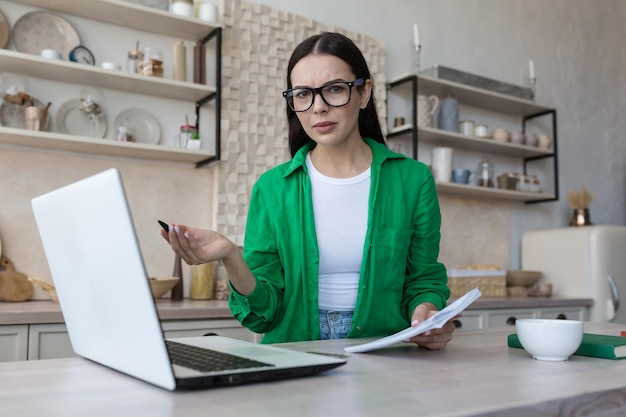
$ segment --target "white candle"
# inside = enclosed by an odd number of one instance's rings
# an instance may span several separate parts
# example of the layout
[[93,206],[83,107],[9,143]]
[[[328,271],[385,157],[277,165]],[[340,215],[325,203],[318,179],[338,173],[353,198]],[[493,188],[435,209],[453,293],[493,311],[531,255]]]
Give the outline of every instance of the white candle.
[[418,25],[416,22],[413,26],[413,30],[414,44],[415,48],[418,48],[420,45],[419,40]]
[[535,77],[534,63],[533,60],[530,60],[529,63],[529,78],[534,79]]

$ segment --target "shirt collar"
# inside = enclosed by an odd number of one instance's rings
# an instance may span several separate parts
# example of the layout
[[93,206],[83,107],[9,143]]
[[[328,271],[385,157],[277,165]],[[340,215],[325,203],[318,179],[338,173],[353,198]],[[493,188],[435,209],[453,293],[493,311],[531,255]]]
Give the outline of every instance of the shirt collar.
[[[372,165],[381,165],[385,160],[390,159],[406,158],[406,156],[390,151],[385,145],[367,137],[363,140],[371,147],[373,155]],[[300,148],[293,158],[283,176],[287,177],[299,168],[306,170],[306,155],[313,147],[313,142],[309,142]]]

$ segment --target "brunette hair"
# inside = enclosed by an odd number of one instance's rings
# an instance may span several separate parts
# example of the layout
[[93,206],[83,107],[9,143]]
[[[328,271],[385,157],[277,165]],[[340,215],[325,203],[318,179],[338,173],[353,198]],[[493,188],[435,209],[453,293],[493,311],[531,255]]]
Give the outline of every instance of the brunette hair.
[[[292,89],[291,74],[294,67],[302,58],[312,54],[328,54],[338,57],[349,65],[356,78],[371,79],[371,74],[363,54],[350,38],[338,33],[326,32],[309,37],[299,44],[294,50],[289,61],[287,75],[287,89]],[[385,143],[381,129],[375,105],[373,88],[370,99],[365,109],[361,109],[358,122],[360,134],[373,139],[380,143]],[[287,104],[286,108],[289,131],[288,135],[290,151],[292,158],[302,146],[313,141],[305,132],[295,112]],[[363,87],[355,87],[361,89]]]

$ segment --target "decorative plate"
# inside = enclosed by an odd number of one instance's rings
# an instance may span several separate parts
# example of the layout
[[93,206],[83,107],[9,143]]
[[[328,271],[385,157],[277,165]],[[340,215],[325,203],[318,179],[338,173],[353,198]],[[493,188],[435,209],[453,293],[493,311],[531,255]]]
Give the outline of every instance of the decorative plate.
[[[6,127],[26,129],[26,125],[25,110],[26,104],[22,105],[2,101],[0,108],[0,125]],[[46,105],[36,98],[31,96],[32,99],[35,106],[42,107]],[[50,124],[50,118],[49,115],[46,121],[46,125],[43,130],[47,131]]]
[[126,109],[117,115],[114,121],[114,131],[117,132],[120,126],[126,126],[134,136],[135,142],[155,145],[159,143],[161,138],[161,129],[157,120],[152,114],[140,109]]
[[106,115],[102,113],[93,119],[94,126],[92,131],[91,121],[88,115],[83,114],[80,110],[80,99],[71,99],[64,103],[59,109],[56,116],[57,128],[60,133],[89,137],[104,138],[106,134],[107,128]]
[[0,49],[1,49],[5,48],[8,44],[8,43],[10,36],[10,26],[8,20],[7,20],[5,15],[0,10]]
[[62,59],[67,60],[70,52],[75,46],[81,44],[79,36],[75,29],[68,21],[57,15],[46,12],[35,11],[26,14],[19,18],[15,24],[12,31],[13,42],[17,51],[37,55],[44,49],[52,49],[58,51],[62,54]]

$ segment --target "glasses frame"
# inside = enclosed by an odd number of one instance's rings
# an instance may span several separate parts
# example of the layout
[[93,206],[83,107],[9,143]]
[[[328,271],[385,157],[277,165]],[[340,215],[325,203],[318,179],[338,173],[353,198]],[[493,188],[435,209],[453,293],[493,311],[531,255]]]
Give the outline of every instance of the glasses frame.
[[[304,112],[309,110],[313,105],[315,101],[315,96],[319,95],[328,106],[337,108],[347,105],[351,99],[352,87],[360,87],[365,84],[365,80],[363,78],[359,78],[353,81],[333,81],[316,88],[304,87],[299,87],[286,90],[281,93],[287,102],[289,108],[295,112]],[[349,96],[347,102],[341,105],[335,105],[328,103],[322,93],[323,89],[335,84],[346,84],[349,88]],[[293,96],[294,90],[309,90],[312,94],[311,104],[305,110],[298,110],[294,109],[292,102],[288,99]]]

